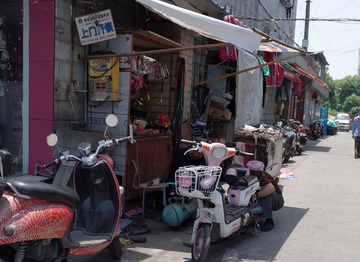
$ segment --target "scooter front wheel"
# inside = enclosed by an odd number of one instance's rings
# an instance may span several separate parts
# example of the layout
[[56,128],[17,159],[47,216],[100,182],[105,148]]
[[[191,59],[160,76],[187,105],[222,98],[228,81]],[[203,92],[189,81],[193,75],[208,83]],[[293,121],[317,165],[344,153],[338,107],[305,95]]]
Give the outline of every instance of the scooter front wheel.
[[208,224],[201,224],[198,229],[195,240],[195,242],[192,248],[192,261],[195,262],[202,262],[206,261],[206,259],[209,249],[211,240],[211,236],[210,225]]
[[107,247],[108,251],[108,252],[110,256],[113,260],[120,260],[121,257],[123,252],[122,253],[122,249],[119,237],[117,236],[116,238],[115,236],[111,244]]

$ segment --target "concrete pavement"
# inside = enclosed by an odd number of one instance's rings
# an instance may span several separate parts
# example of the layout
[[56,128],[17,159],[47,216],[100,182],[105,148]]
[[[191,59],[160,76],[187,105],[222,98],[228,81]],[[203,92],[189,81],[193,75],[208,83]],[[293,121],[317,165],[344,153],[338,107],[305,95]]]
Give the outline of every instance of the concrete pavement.
[[[283,190],[285,205],[282,209],[274,213],[275,228],[269,232],[263,232],[257,237],[252,237],[244,234],[236,238],[232,237],[227,240],[212,245],[208,257],[208,262],[263,261],[276,261],[280,262],[295,261],[299,262],[318,261],[358,261],[360,256],[360,230],[356,230],[360,211],[358,202],[360,183],[359,177],[360,159],[354,159],[353,140],[350,133],[341,132],[334,136],[328,136],[315,141],[309,141],[309,145],[303,154],[293,157],[288,163],[283,165],[283,169],[290,170],[297,178],[293,180],[287,180],[281,179],[279,183]],[[182,244],[190,241],[190,235],[180,230],[173,230],[164,223],[149,219],[133,218],[136,225],[128,231],[141,229],[141,224],[145,222],[152,229],[150,233],[146,234],[147,242],[123,246],[123,255],[121,261],[126,262],[144,261],[148,262],[163,261],[191,261],[191,248]],[[106,256],[108,252],[104,251],[96,256],[80,258],[71,258],[68,260],[74,262],[85,261],[113,261]],[[190,232],[193,224],[189,221],[182,226],[185,231]]]

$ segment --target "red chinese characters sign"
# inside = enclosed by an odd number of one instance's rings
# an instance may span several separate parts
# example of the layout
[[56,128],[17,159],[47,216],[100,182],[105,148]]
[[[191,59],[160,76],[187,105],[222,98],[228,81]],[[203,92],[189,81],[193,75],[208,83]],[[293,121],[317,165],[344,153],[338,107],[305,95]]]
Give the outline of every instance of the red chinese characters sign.
[[84,16],[75,18],[79,36],[80,37],[81,45],[85,45],[107,40],[112,38],[116,38],[116,33],[111,13],[110,9]]

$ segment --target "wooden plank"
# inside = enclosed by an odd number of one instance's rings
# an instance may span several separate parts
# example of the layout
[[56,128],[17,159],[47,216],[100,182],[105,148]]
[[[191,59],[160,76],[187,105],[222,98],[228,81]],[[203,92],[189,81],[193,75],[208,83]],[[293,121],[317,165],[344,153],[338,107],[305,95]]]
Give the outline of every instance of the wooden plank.
[[288,48],[294,49],[295,50],[299,52],[306,52],[306,50],[299,48],[294,47],[284,42],[274,38],[267,34],[263,32],[256,28],[251,29],[256,33],[266,38],[261,40],[262,43],[270,42],[274,42],[280,45],[282,45]]
[[204,113],[201,117],[201,119],[205,121],[206,123],[207,121],[209,112],[212,98],[212,91],[210,90],[208,95],[207,98],[206,108]]
[[142,31],[137,31],[133,32],[133,36],[142,40],[144,40],[159,46],[159,47],[166,48],[179,48],[184,47],[183,45],[164,37],[155,33],[151,31],[145,30],[140,30]]
[[79,57],[80,60],[98,59],[112,57],[121,57],[134,56],[143,55],[164,54],[185,51],[203,49],[218,48],[220,47],[233,46],[232,44],[228,43],[217,43],[219,44],[214,44],[202,45],[186,47],[177,48],[173,48],[157,50],[153,50],[137,52],[129,53],[116,54],[96,55],[89,56],[83,57]]

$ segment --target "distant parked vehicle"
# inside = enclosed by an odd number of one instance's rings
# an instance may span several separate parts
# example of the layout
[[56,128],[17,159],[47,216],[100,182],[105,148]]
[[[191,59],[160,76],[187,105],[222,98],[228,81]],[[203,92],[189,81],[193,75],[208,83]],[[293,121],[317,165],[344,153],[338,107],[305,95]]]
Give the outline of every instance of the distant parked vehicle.
[[335,119],[335,121],[338,125],[338,130],[343,130],[347,132],[349,131],[350,121],[349,114],[345,113],[338,113]]

